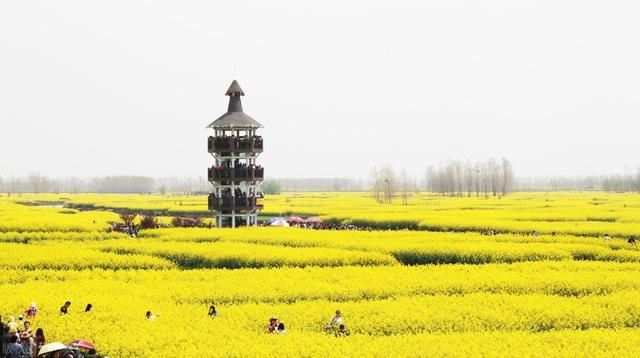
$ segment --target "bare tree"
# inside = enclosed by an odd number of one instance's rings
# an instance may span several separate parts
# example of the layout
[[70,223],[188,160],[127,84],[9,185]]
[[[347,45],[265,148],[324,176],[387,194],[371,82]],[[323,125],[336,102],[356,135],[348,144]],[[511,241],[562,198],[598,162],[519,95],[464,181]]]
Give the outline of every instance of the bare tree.
[[499,166],[494,159],[490,159],[486,162],[486,166],[488,178],[488,182],[490,187],[490,191],[492,192],[493,196],[497,196],[498,192],[499,192],[500,182],[501,171]]
[[395,174],[393,170],[389,165],[384,165],[380,170],[380,175],[382,182],[381,182],[384,194],[384,198],[386,203],[391,204],[393,200],[394,192],[395,194],[397,184],[397,180]]
[[489,166],[490,165],[486,162],[485,162],[481,164],[480,169],[480,175],[481,189],[484,194],[485,198],[489,196],[489,193],[491,189],[491,176]]
[[463,166],[461,162],[459,161],[456,161],[452,162],[452,164],[453,169],[456,183],[455,187],[459,196],[462,197],[463,195]]
[[410,180],[406,171],[406,170],[403,169],[401,173],[401,188],[403,205],[408,205],[408,197],[409,193],[411,190],[411,185]]
[[425,190],[427,193],[431,193],[436,192],[437,178],[437,174],[436,170],[433,166],[429,166],[425,172]]
[[381,177],[379,172],[377,168],[375,167],[371,170],[370,175],[370,184],[374,199],[375,199],[377,203],[382,203],[381,196],[382,185],[381,184]]
[[511,163],[504,157],[502,160],[502,195],[504,196],[511,192],[513,184],[513,171]]
[[38,174],[38,173],[33,172],[28,175],[28,181],[30,186],[35,194],[42,192],[40,191],[45,191],[43,187],[46,181],[47,181],[46,178]]
[[467,160],[464,165],[464,178],[465,186],[467,193],[467,197],[471,197],[474,187],[474,185],[475,173],[473,164],[468,160]]
[[447,193],[451,196],[455,196],[455,169],[453,163],[450,161],[448,161],[443,170],[442,175],[443,190],[443,194]]
[[476,197],[479,197],[480,195],[482,183],[482,164],[480,163],[476,163],[474,167],[475,175],[474,181],[475,183]]

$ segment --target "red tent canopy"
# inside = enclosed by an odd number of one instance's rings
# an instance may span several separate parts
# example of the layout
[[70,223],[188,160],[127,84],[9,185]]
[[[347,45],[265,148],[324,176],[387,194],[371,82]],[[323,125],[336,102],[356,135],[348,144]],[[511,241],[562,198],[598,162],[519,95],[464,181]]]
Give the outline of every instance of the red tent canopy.
[[95,349],[94,345],[92,343],[85,340],[84,340],[77,339],[72,342],[72,345],[76,345],[74,346],[90,349]]

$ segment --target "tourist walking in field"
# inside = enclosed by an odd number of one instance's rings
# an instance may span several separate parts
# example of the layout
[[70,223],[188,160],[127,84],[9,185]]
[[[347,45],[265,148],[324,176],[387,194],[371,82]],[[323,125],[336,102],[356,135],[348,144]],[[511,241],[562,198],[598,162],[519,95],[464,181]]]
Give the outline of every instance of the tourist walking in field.
[[71,302],[70,301],[66,301],[62,307],[60,309],[60,313],[61,315],[66,314],[68,314],[68,309],[71,304]]
[[42,328],[37,328],[35,336],[36,350],[39,351],[39,350],[42,346],[46,344],[46,339]]
[[149,320],[153,320],[159,317],[159,315],[152,314],[152,312],[151,311],[147,311],[145,317]]
[[278,319],[274,317],[273,317],[269,320],[268,331],[269,333],[273,333],[277,328],[279,323]]
[[87,304],[87,305],[85,309],[85,312],[90,312],[92,308],[93,307],[91,303]]
[[2,329],[2,337],[0,337],[0,357],[4,357],[3,355],[6,350],[7,345],[11,342],[9,340],[11,336],[9,332],[9,327],[2,322],[1,317],[0,318],[0,326]]
[[4,324],[2,331],[2,336],[0,339],[0,357],[4,357],[4,352],[6,352],[6,348],[7,346],[10,342],[10,337],[12,336],[9,332],[9,328],[5,325]]
[[27,333],[32,334],[32,332],[30,328],[30,323],[29,321],[25,321],[23,324],[23,328],[21,329],[21,333]]
[[20,338],[20,342],[24,349],[27,354],[32,357],[35,356],[36,350],[36,345],[33,334],[30,328],[30,322],[25,320],[24,325],[24,330],[20,333],[19,338]]
[[9,333],[12,334],[17,334],[18,332],[18,328],[19,328],[18,324],[15,320],[15,318],[14,316],[10,316],[9,319],[9,323],[8,321],[7,327],[9,327]]
[[328,323],[326,327],[326,331],[329,332],[333,332],[337,330],[342,323],[343,325],[343,320],[342,315],[340,310],[336,310],[335,315]]
[[9,328],[2,322],[1,315],[0,318],[0,331],[2,335],[0,338],[0,357],[2,356],[2,352],[4,352],[4,349],[7,343],[7,339],[9,334]]
[[210,305],[208,313],[208,316],[211,318],[217,317],[218,315],[218,313],[214,305]]
[[9,337],[9,343],[6,345],[4,354],[5,354],[7,358],[25,358],[28,353],[24,350],[23,346],[19,343],[19,339],[17,335],[14,334]]
[[37,312],[37,310],[35,302],[33,303],[32,303],[30,307],[24,312],[28,319],[29,318],[33,318],[36,316]]

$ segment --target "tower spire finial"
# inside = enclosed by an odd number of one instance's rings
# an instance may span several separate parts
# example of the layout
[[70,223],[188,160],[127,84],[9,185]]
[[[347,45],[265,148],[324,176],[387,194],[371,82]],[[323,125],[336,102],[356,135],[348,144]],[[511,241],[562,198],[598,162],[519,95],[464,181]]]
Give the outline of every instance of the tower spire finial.
[[245,95],[237,80],[234,79],[232,82],[225,95],[232,97],[240,96],[244,96]]

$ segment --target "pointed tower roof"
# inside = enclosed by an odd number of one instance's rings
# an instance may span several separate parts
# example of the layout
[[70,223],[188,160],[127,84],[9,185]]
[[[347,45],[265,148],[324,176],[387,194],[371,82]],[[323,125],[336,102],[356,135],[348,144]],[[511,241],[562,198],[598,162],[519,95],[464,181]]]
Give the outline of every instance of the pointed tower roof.
[[243,96],[245,95],[237,80],[233,80],[227,91],[225,95],[230,96]]
[[225,95],[229,97],[228,111],[213,122],[207,128],[222,129],[258,128],[264,127],[260,123],[243,112],[241,100],[241,96],[244,96],[244,92],[237,81],[233,80]]

